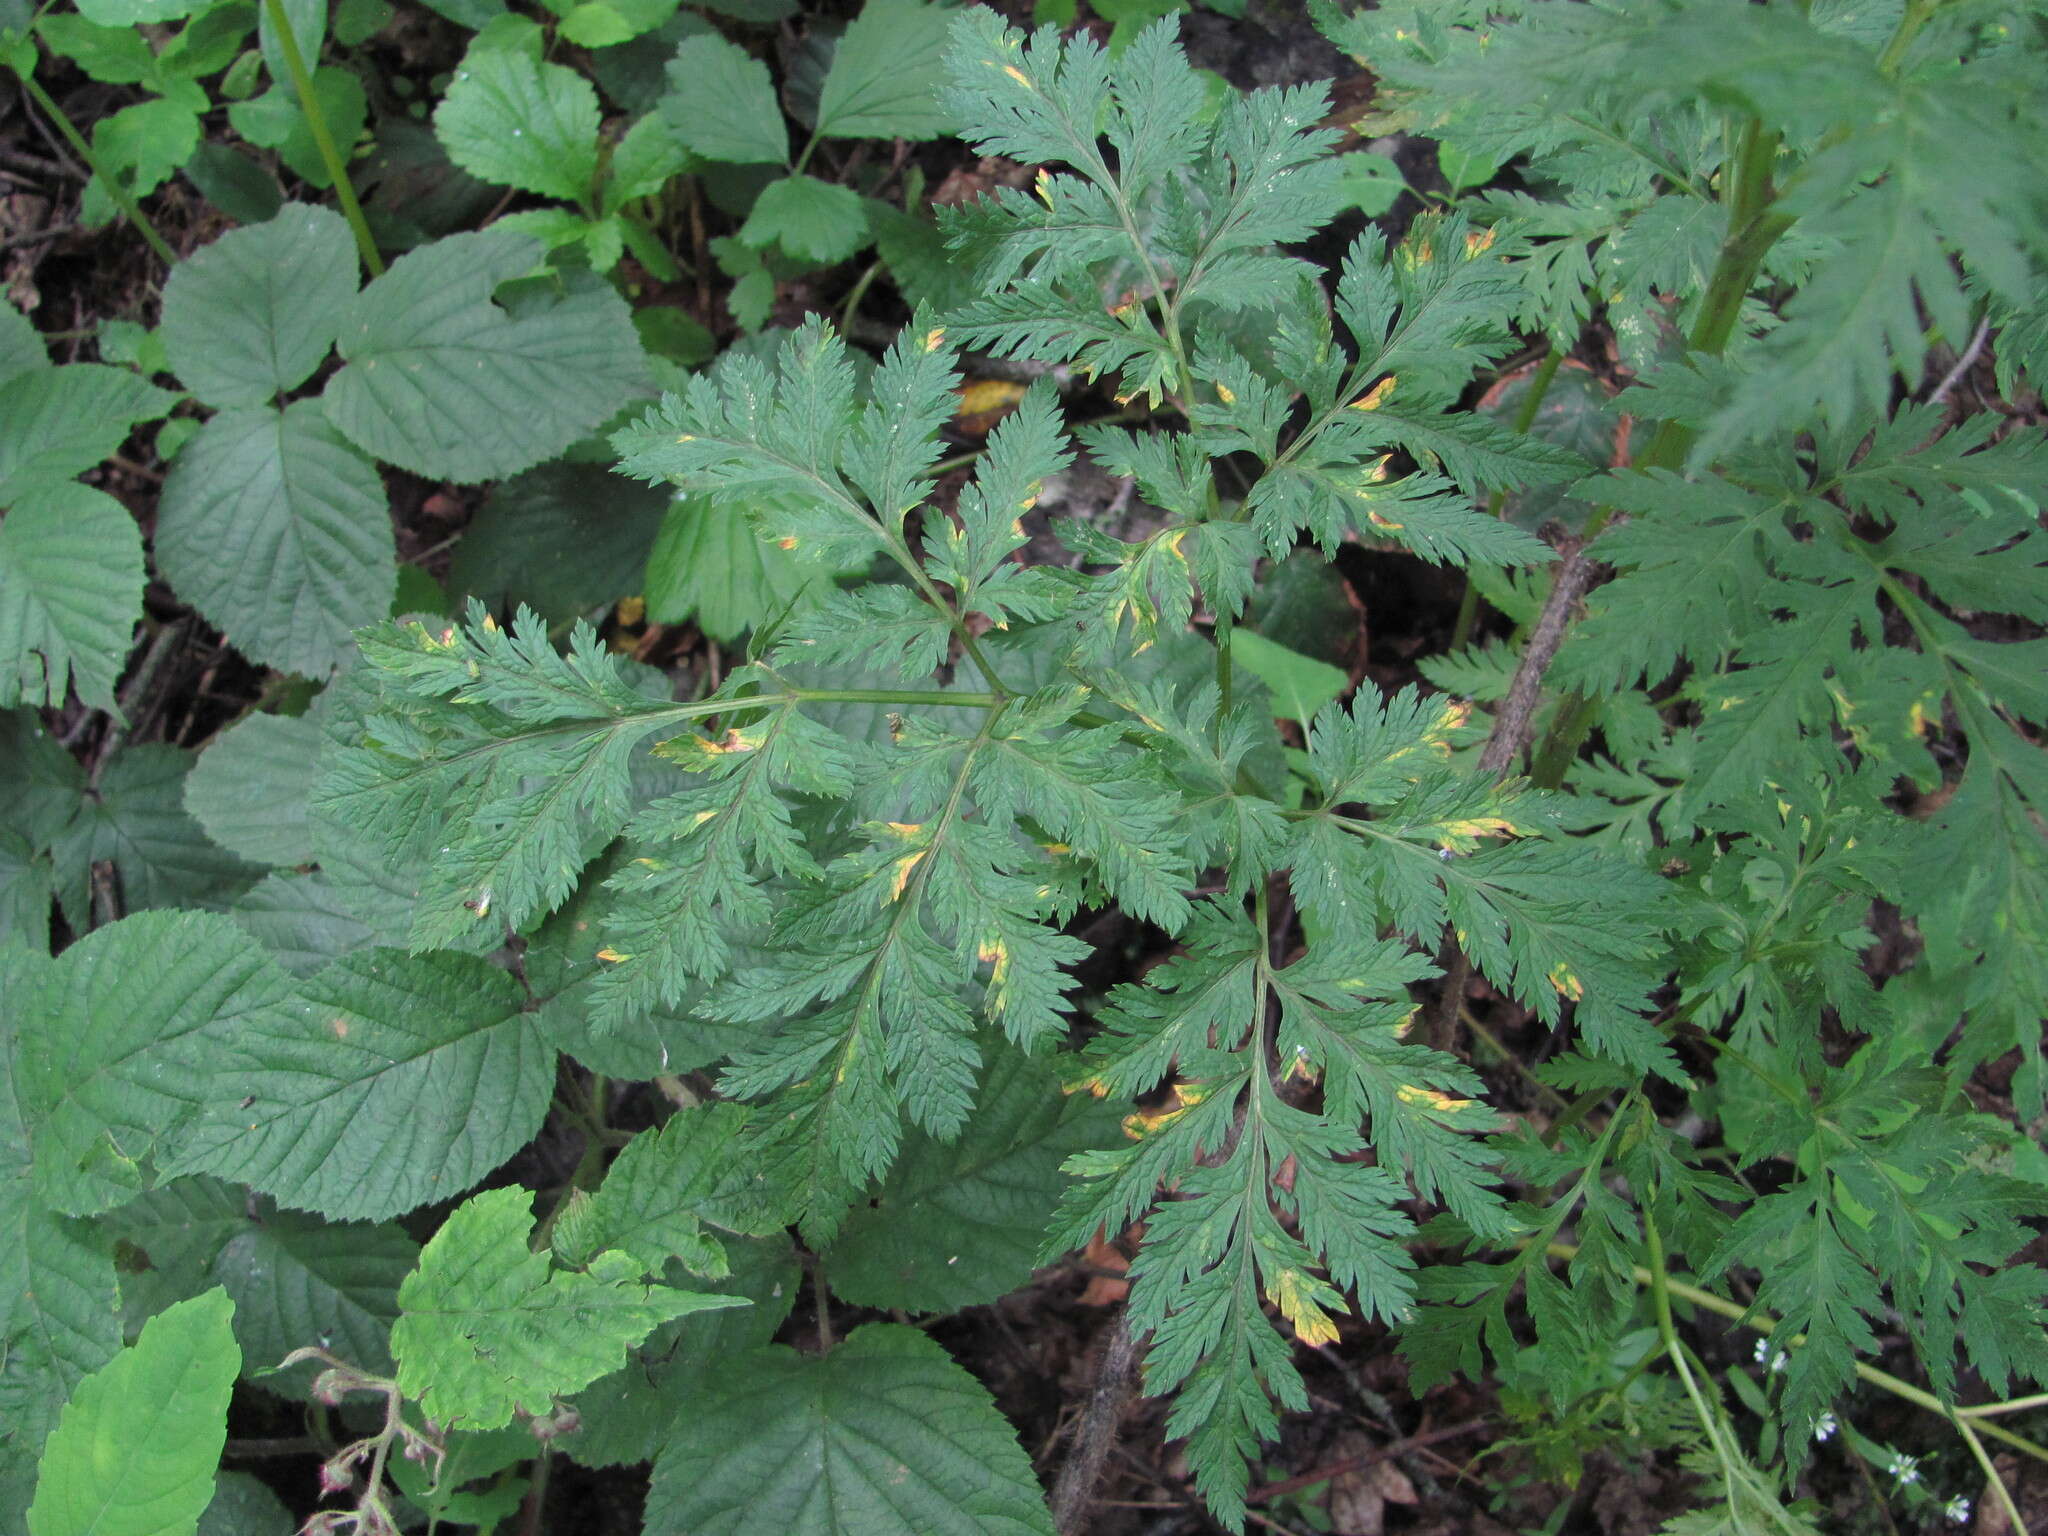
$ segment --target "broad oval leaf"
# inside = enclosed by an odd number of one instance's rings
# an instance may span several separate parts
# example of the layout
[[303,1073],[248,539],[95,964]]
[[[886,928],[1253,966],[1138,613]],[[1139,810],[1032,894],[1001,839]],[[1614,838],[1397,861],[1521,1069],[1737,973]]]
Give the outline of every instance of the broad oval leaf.
[[1067,1157],[1114,1139],[1116,1115],[1086,1093],[1064,1097],[1055,1067],[1008,1047],[993,1050],[968,1128],[950,1145],[913,1130],[889,1176],[872,1199],[850,1215],[824,1257],[833,1292],[856,1304],[921,1311],[951,1310],[992,1301],[1030,1280],[1046,1226],[1067,1183],[1060,1170]]
[[204,1171],[251,1184],[286,1204],[340,1219],[382,1219],[461,1192],[481,1180],[534,1135],[545,1114],[554,1078],[554,1053],[524,1019],[522,994],[509,974],[469,955],[372,949],[352,955],[313,976],[293,1002],[245,1022],[217,1050],[202,1116],[183,1140],[175,1171]]
[[677,1418],[669,1440],[656,1461],[645,1521],[646,1536],[945,1536],[1051,1536],[1053,1527],[1028,1459],[983,1386],[918,1329],[869,1323],[820,1360],[774,1346],[731,1360]]
[[294,203],[263,224],[231,231],[176,265],[164,289],[161,337],[175,373],[199,399],[215,407],[255,406],[304,383],[330,352],[347,305],[357,291],[357,252],[345,220],[330,209]]
[[116,713],[114,690],[140,609],[145,577],[142,541],[133,518],[112,498],[82,485],[59,484],[32,489],[13,501],[0,525],[0,708],[19,704],[59,706],[72,686],[86,705]]
[[312,862],[313,854],[306,804],[315,780],[321,735],[317,723],[305,718],[258,714],[234,725],[202,753],[185,783],[186,807],[215,842],[254,862],[275,866],[293,866]]
[[32,1133],[36,1187],[44,1204],[80,1216],[104,1210],[145,1187],[144,1157],[210,1090],[224,1043],[289,994],[290,980],[230,920],[213,914],[149,912],[98,929],[67,950],[48,974],[21,1022],[17,1087]]
[[241,1358],[231,1331],[232,1304],[223,1292],[215,1291],[174,1306],[146,1324],[136,1344],[79,1384],[44,1449],[35,1499],[27,1514],[30,1536],[159,1536],[194,1527],[214,1495],[214,1473],[226,1435],[226,1410]]
[[155,546],[160,567],[176,589],[254,661],[317,678],[330,673],[349,650],[351,631],[388,615],[396,582],[395,539],[378,470],[331,425],[318,401],[299,401],[280,412],[268,408],[225,410],[206,424],[173,462],[160,503]]
[[785,164],[789,152],[788,132],[767,68],[733,43],[712,34],[685,39],[666,68],[670,88],[659,109],[685,147],[706,158],[733,163]]
[[349,364],[329,382],[323,398],[331,421],[364,451],[429,478],[470,482],[512,475],[559,453],[647,388],[644,356],[624,301],[595,275],[566,273],[542,281],[554,291],[525,291],[503,305],[493,299],[500,285],[533,272],[541,247],[530,237],[490,230],[450,236],[404,255],[358,296],[342,327],[341,350]]
[[952,120],[939,104],[938,91],[946,82],[945,58],[949,37],[949,16],[919,0],[871,0],[847,29],[836,48],[820,94],[817,131],[821,136],[926,139],[948,132]]
[[564,66],[539,62],[519,50],[474,47],[464,59],[434,116],[434,129],[454,164],[480,180],[578,203],[589,198],[597,169],[600,114],[596,91],[582,77]]

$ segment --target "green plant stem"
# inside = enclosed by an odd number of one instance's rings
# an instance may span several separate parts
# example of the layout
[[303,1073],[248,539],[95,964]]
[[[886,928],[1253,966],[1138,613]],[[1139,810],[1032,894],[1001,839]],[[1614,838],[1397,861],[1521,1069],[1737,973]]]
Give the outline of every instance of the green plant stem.
[[[1531,378],[1514,422],[1514,429],[1519,436],[1527,434],[1564,359],[1565,351],[1554,343]],[[1478,615],[1479,597],[1468,571],[1449,647],[1454,652],[1463,648],[1469,641]],[[1486,515],[1497,520],[1502,515],[1508,493],[1505,486],[1491,494]]]
[[[1667,1277],[1664,1283],[1668,1294],[1769,1337],[1779,1329],[1778,1321],[1696,1287]],[[1986,1420],[1994,1414],[2012,1410],[2017,1404],[1998,1403],[1956,1410],[1957,1414],[1968,1418],[1976,1432],[1998,1440],[2032,1458],[2048,1464],[2048,1448]],[[1951,1410],[1932,1394],[1886,1372],[1858,1361],[1853,1363],[1854,1373],[1861,1379],[1946,1419]],[[1578,1246],[1555,1240],[1546,1245],[1546,1254],[1567,1261],[1577,1256]],[[1631,1266],[1637,1284],[1648,1286],[1653,1283],[1651,1270],[1643,1266]],[[1794,1348],[1804,1343],[1805,1336],[1799,1333],[1788,1341]]]
[[1952,1425],[1962,1437],[1985,1477],[1988,1485],[1997,1495],[2006,1513],[2009,1523],[2018,1536],[2028,1536],[2028,1527],[2012,1495],[1987,1454],[1977,1433],[1959,1414],[1951,1411],[1948,1416]]
[[264,9],[283,55],[303,112],[343,213],[352,228],[364,265],[373,278],[383,275],[385,268],[349,179],[345,161],[339,151],[315,93],[313,80],[281,0],[263,0]]
[[1677,1335],[1670,1302],[1671,1287],[1660,1233],[1650,1211],[1646,1208],[1642,1211],[1644,1236],[1649,1265],[1637,1269],[1638,1276],[1647,1274],[1660,1341],[1674,1365],[1706,1435],[1718,1456],[1725,1458],[1719,1412],[1710,1408],[1692,1373]]
[[16,72],[24,90],[36,105],[57,127],[66,140],[86,164],[110,197],[140,234],[156,256],[167,265],[176,265],[178,256],[155,230],[128,189],[107,172],[89,143],[64,112],[31,73]]
[[1906,0],[1904,11],[1892,37],[1880,57],[1877,68],[1886,76],[1894,75],[1903,61],[1905,52],[1925,24],[1939,7],[1940,0]]
[[[1773,182],[1779,137],[1753,118],[1745,125],[1734,153],[1728,197],[1729,229],[1688,340],[1690,352],[1719,357],[1732,337],[1742,305],[1769,250],[1795,221],[1776,209]],[[1589,733],[1599,708],[1599,701],[1574,693],[1561,703],[1545,741],[1532,759],[1531,782],[1546,790],[1559,788]],[[1697,439],[1694,428],[1666,420],[1636,467],[1674,469],[1683,464]],[[1613,510],[1603,506],[1588,521],[1584,536],[1589,545],[1604,527]]]

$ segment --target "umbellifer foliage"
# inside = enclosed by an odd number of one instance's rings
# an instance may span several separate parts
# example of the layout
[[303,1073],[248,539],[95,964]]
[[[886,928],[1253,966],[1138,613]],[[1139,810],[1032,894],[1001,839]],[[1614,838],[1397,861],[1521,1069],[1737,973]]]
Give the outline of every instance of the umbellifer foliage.
[[[921,308],[877,364],[816,318],[667,392],[610,439],[629,478],[744,507],[763,546],[816,566],[741,659],[696,698],[613,651],[582,623],[561,638],[531,611],[361,630],[355,669],[328,687],[306,753],[308,846],[338,901],[382,945],[291,974],[226,917],[143,914],[56,957],[3,951],[11,1014],[1,1285],[11,1369],[63,1393],[112,1356],[109,1243],[144,1200],[212,1198],[217,1177],[339,1220],[384,1220],[479,1182],[535,1133],[558,1053],[734,1103],[686,1111],[598,1160],[530,1246],[522,1192],[476,1196],[429,1246],[387,1310],[395,1376],[337,1363],[329,1388],[412,1398],[443,1429],[543,1419],[577,1393],[587,1423],[563,1442],[595,1463],[656,1453],[649,1529],[757,1529],[717,1491],[765,1475],[703,1413],[845,1462],[844,1507],[780,1490],[800,1529],[942,1529],[858,1468],[862,1435],[975,1497],[958,1457],[985,1456],[988,1509],[960,1529],[1042,1529],[1012,1445],[976,1389],[917,1336],[876,1324],[845,1358],[874,1356],[874,1391],[774,1345],[793,1228],[872,1305],[967,1304],[1019,1282],[1035,1225],[1038,1262],[1139,1229],[1128,1322],[1203,1496],[1242,1529],[1251,1470],[1286,1412],[1308,1407],[1298,1348],[1393,1329],[1418,1387],[1493,1370],[1529,1405],[1528,1443],[1569,1469],[1600,1433],[1681,1446],[1708,1511],[1672,1531],[1808,1529],[1787,1491],[1886,1328],[1908,1338],[1938,1407],[2048,1376],[2047,1275],[2013,1260],[2046,1210],[2037,1152],[1971,1097],[1972,1072],[2018,1051],[2013,1097],[2023,1120],[2043,1111],[2039,1021],[2048,991],[2048,454],[1987,415],[1953,426],[1918,391],[1930,337],[2022,324],[2048,258],[2043,171],[1981,147],[2037,135],[2045,82],[2034,24],[1993,5],[1395,5],[1321,19],[1380,79],[1388,122],[1517,161],[1521,187],[1355,239],[1332,273],[1297,254],[1343,203],[1326,94],[1312,87],[1227,94],[1218,106],[1168,22],[1110,56],[1085,37],[1023,36],[985,9],[954,21],[943,111],[977,150],[1042,169],[948,215],[943,231],[978,296],[948,314]],[[1267,669],[1238,660],[1260,569],[1300,548],[1363,542],[1465,570],[1520,624],[1499,643],[1434,659],[1445,684],[1386,693],[1367,680],[1290,732],[1276,722]],[[1465,406],[1466,390],[1547,335],[1562,351],[1597,312],[1629,347],[1637,456],[1607,469]],[[1557,1032],[1533,1079],[1566,1110],[1513,1117],[1455,1047],[1468,973]],[[1774,1329],[1754,1450],[1671,1312],[1673,1282]],[[1080,454],[1126,478],[1159,515],[1132,539],[1081,518],[1052,518],[1074,560],[1030,558],[1039,499]],[[961,484],[939,438],[957,408],[962,347],[1038,367]],[[1099,998],[1081,998],[1082,915],[1111,908],[1172,955]],[[1581,528],[1551,541],[1480,508],[1491,493],[1569,485]],[[991,1209],[990,1252],[907,1239],[892,1304],[890,1225]],[[1610,569],[1559,646],[1543,599],[1586,558]],[[1055,385],[1111,378],[1132,412],[1075,426]],[[1866,958],[1875,911],[1918,940],[1880,987]],[[641,1401],[664,1428],[650,1444],[628,1421]]]

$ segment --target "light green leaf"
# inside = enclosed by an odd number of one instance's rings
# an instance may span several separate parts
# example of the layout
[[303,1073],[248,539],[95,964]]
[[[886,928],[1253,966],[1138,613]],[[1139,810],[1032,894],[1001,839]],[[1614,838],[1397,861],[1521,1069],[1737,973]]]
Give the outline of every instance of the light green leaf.
[[[292,84],[280,81],[258,98],[231,103],[228,110],[231,127],[252,145],[276,150],[287,167],[310,185],[325,190],[332,180]],[[367,99],[362,82],[351,70],[333,66],[320,66],[314,73],[314,97],[336,143],[351,146],[362,132],[367,118]]]
[[255,661],[316,678],[326,676],[351,650],[352,631],[389,615],[396,578],[396,548],[384,487],[376,468],[334,428],[317,399],[293,402],[281,413],[268,408],[225,410],[206,423],[174,462],[164,484],[155,543],[159,565],[174,587]]
[[293,203],[262,225],[231,231],[178,264],[165,285],[161,333],[174,372],[199,399],[215,407],[260,405],[302,384],[326,358],[357,285],[357,254],[346,222],[330,209]]
[[937,92],[946,79],[945,58],[949,34],[946,14],[920,0],[871,0],[847,29],[836,48],[819,97],[817,131],[821,136],[930,139],[949,131],[951,120],[939,104]]
[[792,175],[770,183],[760,194],[738,238],[757,248],[778,244],[788,255],[819,262],[835,262],[851,255],[869,240],[863,201],[851,189],[803,175]]
[[539,63],[520,52],[497,49],[473,50],[465,57],[434,116],[435,131],[455,165],[484,181],[580,203],[590,195],[597,168],[600,112],[595,89],[575,71],[561,65]]
[[821,1359],[776,1346],[730,1360],[678,1416],[655,1468],[644,1527],[648,1536],[945,1536],[1050,1536],[1053,1528],[1031,1465],[984,1387],[917,1329],[868,1323]]
[[779,1231],[787,1222],[772,1191],[765,1189],[759,1171],[737,1156],[736,1141],[747,1114],[733,1105],[713,1105],[677,1112],[663,1127],[638,1134],[616,1158],[599,1190],[565,1210],[554,1231],[554,1251],[560,1263],[585,1267],[609,1249],[630,1255],[647,1273],[659,1273],[670,1257],[679,1258],[692,1273],[722,1279],[728,1271],[719,1243],[702,1230],[704,1222],[759,1236]]
[[175,1130],[216,1086],[218,1051],[289,994],[290,981],[246,934],[217,914],[142,913],[92,932],[65,952],[25,1011],[15,1086],[31,1129],[37,1193],[50,1208],[78,1216],[104,1210],[145,1187],[147,1157],[162,1138]]
[[118,449],[135,424],[162,416],[179,397],[150,384],[127,369],[98,364],[77,364],[19,372],[0,387],[0,503],[12,504],[31,486],[67,481],[102,462]]
[[28,1516],[30,1536],[165,1536],[193,1529],[213,1496],[215,1470],[226,1435],[226,1411],[241,1356],[231,1333],[232,1304],[223,1292],[210,1293],[176,1305],[147,1324],[136,1344],[79,1384],[44,1449],[36,1495]]
[[1348,674],[1331,664],[1293,651],[1251,630],[1233,630],[1230,643],[1232,663],[1242,666],[1267,685],[1276,714],[1306,723],[1350,686]]
[[767,68],[736,45],[714,34],[686,38],[666,68],[671,91],[660,102],[660,111],[686,147],[705,158],[735,163],[786,164],[788,153],[788,132]]
[[[692,1383],[722,1368],[727,1360],[770,1342],[803,1288],[803,1274],[786,1232],[765,1239],[731,1238],[725,1242],[732,1273],[721,1281],[689,1281],[694,1287],[744,1297],[750,1305],[693,1314],[655,1329],[624,1368],[596,1381],[571,1401],[581,1423],[560,1444],[582,1466],[605,1466],[652,1460],[667,1438],[670,1421],[689,1398]],[[668,1268],[672,1281],[682,1284],[686,1272],[674,1262]]]
[[509,1424],[515,1412],[544,1413],[554,1397],[580,1389],[623,1363],[624,1353],[659,1324],[692,1312],[741,1304],[742,1298],[685,1292],[640,1281],[638,1266],[600,1263],[589,1272],[551,1271],[547,1255],[529,1252],[533,1196],[516,1186],[477,1195],[455,1211],[425,1248],[417,1270],[399,1287],[400,1318],[391,1331],[400,1385],[435,1421],[476,1431]]
[[678,10],[678,0],[584,0],[566,13],[559,28],[563,36],[583,47],[596,48],[615,46],[664,25]]
[[1397,162],[1390,156],[1368,151],[1356,151],[1336,157],[1341,173],[1336,189],[1342,208],[1359,212],[1370,218],[1388,212],[1406,188],[1405,178]]
[[695,161],[676,136],[672,127],[658,112],[650,112],[635,120],[613,149],[601,209],[610,215],[634,200],[654,195],[673,177],[690,168]]
[[644,591],[650,620],[675,624],[694,618],[702,632],[725,643],[786,610],[799,594],[826,574],[816,562],[802,560],[758,536],[746,507],[768,498],[765,492],[751,497],[678,496],[672,501],[647,561]]
[[419,1259],[419,1245],[394,1224],[329,1223],[293,1212],[263,1209],[255,1219],[247,1216],[213,1261],[213,1274],[236,1303],[235,1332],[250,1370],[263,1386],[288,1396],[304,1398],[317,1367],[308,1361],[279,1376],[266,1373],[294,1349],[319,1343],[366,1371],[382,1374],[390,1369],[389,1327],[398,1314],[397,1295],[400,1284]]
[[[328,21],[329,0],[282,0],[281,8],[286,16],[302,62],[310,67],[316,65],[320,55]],[[258,6],[258,32],[261,51],[272,80],[285,81],[291,80],[291,72],[268,3]]]
[[89,20],[101,26],[114,27],[169,22],[191,14],[202,7],[207,0],[80,0],[77,10]]
[[123,666],[141,601],[145,578],[141,536],[131,515],[109,496],[81,485],[57,484],[17,495],[0,524],[0,708],[17,704],[60,706],[72,686],[91,707],[115,713],[114,687]]
[[1067,1157],[1115,1137],[1114,1115],[1089,1095],[1062,1096],[1059,1074],[1051,1064],[1005,1046],[992,1050],[969,1125],[951,1145],[912,1130],[887,1179],[869,1202],[855,1209],[824,1256],[832,1291],[855,1304],[918,1311],[948,1311],[992,1301],[1029,1281],[1047,1225],[1066,1183],[1060,1168]]
[[645,362],[625,304],[609,286],[591,274],[562,274],[501,303],[492,300],[499,285],[531,272],[539,247],[528,238],[486,231],[451,236],[404,255],[360,294],[342,327],[341,350],[349,365],[329,382],[324,397],[329,418],[362,449],[423,476],[467,482],[509,476],[561,452],[646,388]]
[[253,1185],[284,1203],[339,1219],[382,1219],[461,1192],[482,1179],[533,1136],[546,1112],[554,1077],[554,1054],[523,1019],[523,995],[507,973],[469,955],[373,949],[352,954],[304,983],[296,1001],[244,1022],[216,1051],[199,1118],[181,1141],[173,1172],[209,1172]]
[[311,863],[313,856],[306,804],[314,779],[321,732],[311,719],[257,714],[230,728],[202,753],[185,784],[186,807],[218,844],[256,863],[287,866]]

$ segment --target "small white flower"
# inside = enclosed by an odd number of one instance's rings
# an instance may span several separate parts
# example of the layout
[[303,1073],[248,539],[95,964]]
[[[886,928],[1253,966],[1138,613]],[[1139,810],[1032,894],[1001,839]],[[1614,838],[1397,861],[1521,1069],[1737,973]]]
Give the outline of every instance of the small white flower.
[[1767,1366],[1772,1373],[1782,1372],[1787,1368],[1789,1361],[1787,1353],[1781,1349],[1773,1349],[1768,1339],[1759,1338],[1754,1348],[1753,1357],[1758,1366]]
[[1971,1501],[1967,1496],[1959,1495],[1950,1500],[1944,1507],[1944,1515],[1951,1523],[1960,1525],[1968,1521],[1972,1507]]
[[1836,1417],[1830,1412],[1824,1412],[1813,1426],[1813,1437],[1816,1442],[1825,1442],[1835,1434],[1839,1426]]
[[1913,1484],[1919,1480],[1918,1459],[1899,1452],[1893,1452],[1884,1470],[1902,1486]]

